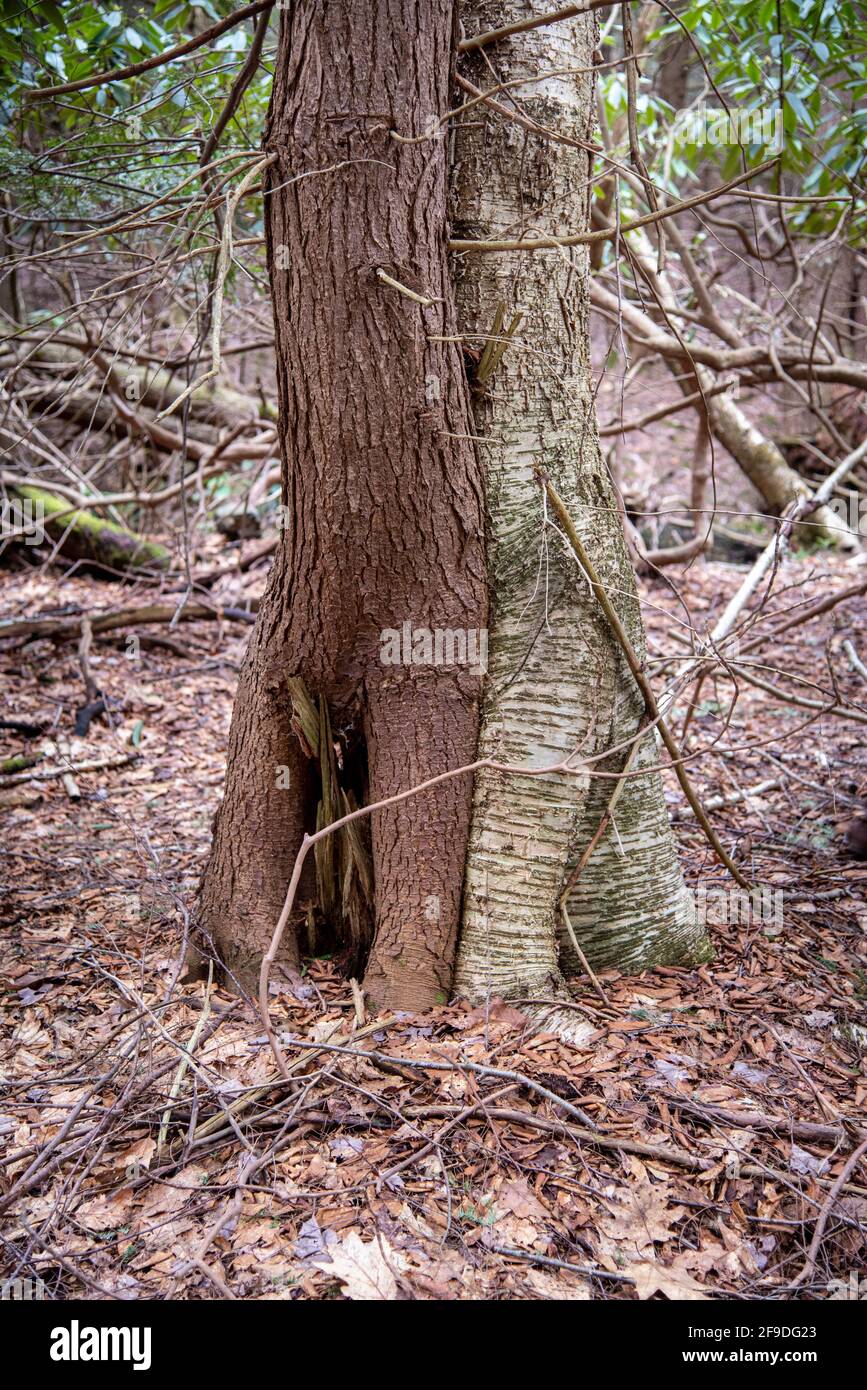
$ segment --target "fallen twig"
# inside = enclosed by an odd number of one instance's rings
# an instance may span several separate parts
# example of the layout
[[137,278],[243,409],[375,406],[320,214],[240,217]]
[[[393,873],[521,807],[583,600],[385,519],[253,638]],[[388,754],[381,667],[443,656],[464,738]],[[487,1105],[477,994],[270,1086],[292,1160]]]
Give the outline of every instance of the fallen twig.
[[799,1286],[809,1278],[813,1271],[829,1217],[837,1198],[846,1186],[846,1180],[867,1152],[867,1137],[859,1147],[851,1154],[831,1188],[820,1212],[805,1262],[800,1272],[794,1281],[794,1287]]
[[725,1109],[715,1105],[701,1103],[669,1093],[664,1098],[667,1103],[685,1111],[696,1118],[718,1125],[753,1129],[757,1131],[785,1135],[809,1142],[838,1144],[846,1142],[849,1138],[847,1127],[821,1124],[817,1122],[796,1120],[786,1116],[774,1116],[752,1111],[746,1112]]
[[137,761],[142,756],[138,751],[126,754],[118,754],[96,759],[75,763],[70,758],[69,765],[46,770],[36,769],[0,778],[0,787],[5,787],[24,782],[40,781],[70,777],[74,774],[118,767]]
[[[780,778],[772,778],[764,781],[753,787],[709,798],[704,803],[705,810],[710,811],[737,804],[780,786]],[[676,821],[686,819],[695,814],[691,807],[675,807],[671,813],[671,819]]]
[[372,1050],[359,1054],[357,1050],[349,1047],[326,1043],[315,1043],[293,1038],[290,1045],[353,1056],[362,1056],[389,1065],[417,1070],[452,1071],[468,1071],[474,1074],[516,1083],[535,1092],[580,1120],[589,1133],[598,1133],[598,1127],[581,1109],[524,1074],[510,1070],[486,1066],[463,1058],[454,1062],[429,1059],[419,1060],[393,1056]]
[[[90,619],[93,634],[138,624],[155,623],[172,623],[178,612],[177,605],[156,604],[98,613]],[[81,633],[81,615],[76,615],[68,618],[53,618],[15,619],[0,623],[0,641],[17,637],[74,637]],[[249,609],[233,607],[219,607],[196,603],[185,604],[179,615],[181,622],[203,619],[220,620],[224,619],[253,624],[259,601],[253,599]]]
[[213,960],[208,962],[208,974],[202,1011],[197,1021],[186,1050],[182,1055],[169,1092],[168,1102],[162,1116],[157,1142],[156,1155],[160,1158],[164,1148],[174,1101],[179,1093],[182,1082],[209,1016],[211,1003],[211,992],[213,980]]

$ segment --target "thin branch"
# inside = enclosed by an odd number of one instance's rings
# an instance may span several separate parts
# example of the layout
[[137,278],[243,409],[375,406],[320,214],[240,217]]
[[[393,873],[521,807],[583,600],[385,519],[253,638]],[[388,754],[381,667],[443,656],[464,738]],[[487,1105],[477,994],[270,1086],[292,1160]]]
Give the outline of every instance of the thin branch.
[[617,0],[586,0],[583,5],[573,5],[539,16],[535,16],[497,29],[484,32],[460,42],[457,47],[459,53],[474,51],[516,34],[589,13],[602,8],[609,8]]
[[801,1285],[809,1278],[813,1271],[829,1217],[837,1198],[844,1187],[848,1178],[867,1151],[867,1139],[865,1139],[857,1149],[851,1154],[829,1192],[820,1212],[805,1262],[800,1272],[794,1281],[794,1287]]
[[568,511],[547,476],[540,470],[539,477],[547,497],[558,517],[578,561],[590,582],[595,595],[622,650],[645,702],[648,718],[658,724],[660,735],[671,758],[674,769],[685,795],[715,853],[739,885],[748,889],[750,885],[723,846],[711,824],[685,770],[680,751],[664,717],[661,717],[656,698],[636,652],[577,532]]
[[237,206],[247,189],[261,171],[276,161],[278,155],[271,153],[249,168],[235,190],[227,197],[222,239],[216,271],[212,305],[211,345],[212,363],[210,369],[191,382],[172,403],[154,417],[155,425],[171,414],[196,391],[219,374],[221,366],[221,340],[223,308],[226,278],[231,264],[233,250],[232,227]]
[[730,633],[739,613],[773,565],[778,564],[784,556],[791,531],[796,522],[807,516],[829,500],[836,486],[841,483],[867,454],[867,438],[860,446],[843,460],[824,481],[815,492],[802,498],[785,516],[780,533],[770,541],[756,561],[737,592],[730,601],[714,630],[713,641],[718,642]]
[[709,202],[734,188],[774,167],[779,160],[776,156],[722,184],[652,213],[642,215],[631,222],[609,228],[561,237],[544,237],[510,240],[450,240],[447,249],[456,252],[492,252],[533,251],[604,242]]
[[163,53],[124,68],[113,69],[68,83],[51,87],[34,89],[25,94],[25,101],[39,101],[84,90],[107,83],[125,80],[170,63],[176,59],[209,44],[231,28],[273,7],[274,0],[257,0],[226,17],[206,31]]
[[201,152],[199,160],[201,165],[209,165],[224,131],[237,110],[244,93],[258,70],[270,18],[270,4],[261,12],[247,57],[231,88],[221,112]]

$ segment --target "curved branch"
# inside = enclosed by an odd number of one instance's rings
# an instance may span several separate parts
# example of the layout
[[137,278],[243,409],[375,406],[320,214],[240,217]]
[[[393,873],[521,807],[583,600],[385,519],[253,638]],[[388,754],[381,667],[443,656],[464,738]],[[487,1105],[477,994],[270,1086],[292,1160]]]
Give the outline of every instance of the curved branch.
[[125,80],[165,65],[210,43],[228,30],[247,19],[272,8],[275,0],[255,0],[217,23],[202,33],[163,53],[124,68],[110,70],[68,83],[51,87],[33,89],[25,94],[25,101],[39,101],[84,90],[111,82]]

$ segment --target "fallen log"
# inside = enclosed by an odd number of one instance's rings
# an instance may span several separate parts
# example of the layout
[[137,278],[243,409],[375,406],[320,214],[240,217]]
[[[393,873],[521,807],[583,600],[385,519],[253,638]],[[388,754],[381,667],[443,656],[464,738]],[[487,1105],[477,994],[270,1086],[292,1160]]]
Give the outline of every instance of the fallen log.
[[40,723],[12,718],[0,718],[0,729],[13,731],[21,734],[27,738],[34,738],[47,732],[50,726],[48,723]]
[[[780,778],[773,778],[761,782],[753,787],[708,798],[704,803],[706,810],[715,810],[749,800],[779,786]],[[689,806],[682,807],[677,806],[670,813],[670,820],[677,821],[686,819],[695,814]]]
[[71,508],[69,500],[37,486],[16,483],[9,488],[14,496],[31,505],[34,530],[38,528],[59,547],[62,555],[113,570],[168,569],[171,563],[170,551],[158,543],[146,540],[118,524],[81,509]]
[[0,762],[0,775],[5,776],[21,773],[34,766],[40,761],[43,755],[41,752],[34,754],[18,754]]
[[[129,402],[160,410],[185,389],[187,381],[164,366],[145,365],[111,356],[104,366],[100,361],[103,379],[98,391],[93,393],[95,401],[102,398],[105,386],[109,385]],[[276,404],[257,396],[252,396],[221,381],[213,381],[198,387],[190,397],[190,411],[195,419],[205,425],[232,427],[241,420],[274,422],[277,416]],[[38,335],[18,334],[17,339],[27,350],[17,356],[17,364],[38,372],[39,365],[64,365],[84,367],[93,363],[93,354],[89,344],[49,336],[42,340]],[[47,390],[58,391],[49,384]]]
[[[156,604],[109,611],[91,616],[91,627],[94,634],[139,624],[156,623],[171,623],[177,614],[179,622],[203,619],[223,619],[253,624],[259,600],[251,600],[251,609],[209,606],[199,603],[187,603],[178,614],[179,604]],[[81,632],[81,613],[69,616],[26,619],[14,619],[0,622],[0,639],[41,637],[78,638]]]

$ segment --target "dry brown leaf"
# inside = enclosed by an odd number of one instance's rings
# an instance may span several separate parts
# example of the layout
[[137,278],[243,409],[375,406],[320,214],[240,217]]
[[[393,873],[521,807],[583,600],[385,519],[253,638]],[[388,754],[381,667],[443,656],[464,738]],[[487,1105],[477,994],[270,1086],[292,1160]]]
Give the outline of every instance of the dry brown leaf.
[[528,1220],[510,1214],[498,1217],[493,1228],[489,1227],[484,1228],[484,1244],[489,1245],[498,1245],[513,1246],[526,1250],[536,1249],[544,1251],[548,1243],[549,1236]]
[[333,1274],[345,1287],[345,1292],[350,1299],[357,1301],[390,1301],[397,1298],[398,1288],[396,1275],[405,1269],[407,1261],[391,1247],[384,1235],[365,1243],[358,1234],[351,1233],[330,1249],[331,1263],[320,1267]]
[[667,1188],[646,1182],[632,1187],[625,1199],[615,1204],[610,1204],[610,1214],[602,1217],[600,1227],[612,1240],[628,1242],[640,1253],[651,1251],[655,1243],[668,1241],[673,1238],[672,1224],[684,1216],[684,1208],[668,1206]]
[[746,1273],[754,1278],[760,1272],[755,1259],[746,1245],[742,1244],[729,1248],[718,1242],[712,1242],[695,1251],[686,1251],[679,1258],[683,1264],[702,1276],[714,1271],[732,1282],[740,1278]]
[[156,1149],[156,1142],[149,1138],[143,1138],[124,1150],[118,1157],[118,1165],[127,1168],[133,1165],[139,1168],[148,1169]]
[[131,1188],[126,1188],[109,1197],[103,1194],[83,1202],[75,1211],[75,1219],[89,1231],[96,1232],[115,1229],[128,1221],[134,1194]]
[[531,1189],[525,1178],[517,1178],[503,1183],[496,1196],[496,1205],[498,1210],[504,1213],[510,1213],[518,1217],[545,1219],[549,1218],[549,1213]]
[[591,1299],[591,1287],[572,1272],[564,1271],[530,1270],[525,1279],[536,1297],[547,1300],[586,1301]]
[[681,1301],[706,1301],[710,1297],[688,1272],[676,1266],[667,1268],[652,1261],[648,1260],[629,1265],[623,1272],[635,1278],[635,1285],[639,1299],[643,1301],[648,1299],[658,1292],[664,1294],[667,1299]]
[[457,1020],[453,1026],[462,1031],[478,1028],[486,1028],[489,1034],[493,1032],[499,1037],[511,1031],[526,1029],[528,1021],[526,1014],[520,1011],[500,998],[495,996],[487,1003],[472,1010]]

